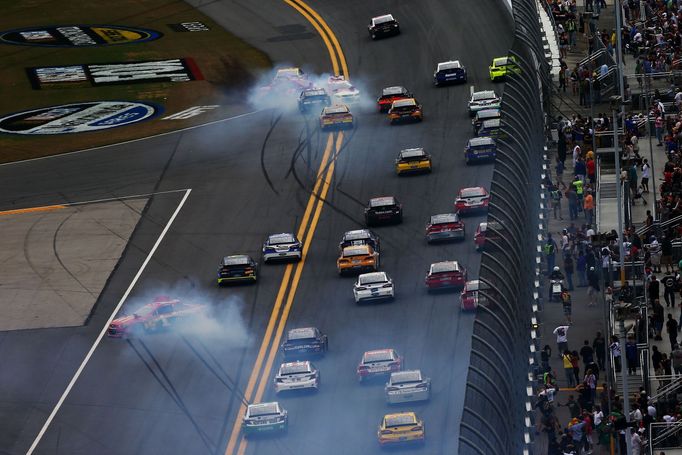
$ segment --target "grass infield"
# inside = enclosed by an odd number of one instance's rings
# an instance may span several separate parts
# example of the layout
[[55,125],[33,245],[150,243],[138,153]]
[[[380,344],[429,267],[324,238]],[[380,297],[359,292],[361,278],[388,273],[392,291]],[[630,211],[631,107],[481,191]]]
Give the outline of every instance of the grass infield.
[[[64,104],[104,100],[148,102],[163,106],[164,112],[154,119],[116,128],[92,132],[54,135],[23,135],[0,133],[0,163],[56,154],[148,136],[218,119],[247,110],[246,106],[241,106],[240,90],[249,84],[257,72],[270,67],[270,62],[267,56],[223,29],[209,18],[183,1],[173,0],[127,0],[86,2],[55,0],[23,0],[19,2],[10,2],[3,7],[3,17],[0,21],[0,31],[43,26],[104,24],[115,26],[151,29],[164,35],[154,41],[107,46],[68,48],[28,46],[0,43],[0,58],[4,64],[0,68],[0,118],[15,112]],[[86,85],[33,89],[26,68],[171,59],[190,58],[194,60],[204,79],[187,82],[148,82],[119,85],[92,86]],[[165,116],[199,105],[221,105],[217,109],[183,120],[160,120]],[[210,30],[195,32],[176,32],[168,25],[195,21],[205,24]]]

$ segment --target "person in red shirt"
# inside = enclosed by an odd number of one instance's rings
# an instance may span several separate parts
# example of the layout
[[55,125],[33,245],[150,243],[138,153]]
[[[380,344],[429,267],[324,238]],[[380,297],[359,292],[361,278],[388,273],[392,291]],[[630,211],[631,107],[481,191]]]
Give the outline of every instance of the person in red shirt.
[[591,184],[594,185],[596,180],[596,165],[594,160],[592,159],[588,159],[586,163],[586,165],[587,175],[589,179]]

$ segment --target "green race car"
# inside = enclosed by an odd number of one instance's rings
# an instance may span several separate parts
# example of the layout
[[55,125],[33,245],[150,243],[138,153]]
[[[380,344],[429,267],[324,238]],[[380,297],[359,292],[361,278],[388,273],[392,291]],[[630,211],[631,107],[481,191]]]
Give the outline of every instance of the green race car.
[[491,64],[489,67],[489,72],[490,80],[494,82],[503,78],[506,77],[509,72],[514,72],[519,75],[520,69],[517,64],[516,59],[512,56],[506,56],[504,57],[498,57],[493,59]]

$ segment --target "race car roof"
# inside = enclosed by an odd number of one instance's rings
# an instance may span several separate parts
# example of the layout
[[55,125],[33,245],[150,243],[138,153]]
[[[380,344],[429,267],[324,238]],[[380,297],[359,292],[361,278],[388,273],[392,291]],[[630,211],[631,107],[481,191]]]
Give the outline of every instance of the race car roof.
[[268,244],[274,245],[277,244],[287,244],[296,242],[294,235],[290,233],[281,233],[277,234],[273,234],[268,237]]
[[487,196],[487,192],[484,188],[480,187],[472,187],[468,188],[464,188],[460,190],[459,197],[465,198],[476,197]]
[[404,98],[406,99],[402,99],[394,101],[393,100],[392,107],[406,107],[413,106],[417,105],[416,100],[413,98]]
[[449,69],[453,69],[462,68],[462,66],[459,61],[455,60],[456,61],[450,61],[438,63],[437,70],[439,71]]
[[392,384],[396,384],[421,381],[422,379],[421,370],[408,370],[404,371],[395,372],[391,373],[390,379]]
[[497,109],[485,109],[481,110],[476,113],[476,118],[479,120],[483,120],[491,118],[499,118],[501,115],[500,110],[496,108]]
[[369,231],[365,229],[357,230],[348,231],[344,234],[343,239],[344,241],[361,240],[368,239],[372,237]]
[[312,327],[305,328],[298,328],[289,330],[287,337],[288,340],[306,339],[311,338],[316,338],[316,329]]
[[324,89],[320,88],[315,88],[313,89],[308,89],[303,91],[302,94],[303,97],[322,96],[328,95]]
[[453,272],[460,271],[460,267],[457,261],[444,261],[440,262],[431,264],[430,268],[430,272],[432,273]]
[[498,128],[500,125],[501,119],[499,118],[491,118],[493,119],[484,120],[482,124],[483,129],[484,128]]
[[383,361],[387,361],[394,360],[394,351],[391,349],[384,349],[378,350],[368,351],[364,353],[363,358],[363,363],[369,363]]
[[408,158],[421,157],[426,156],[426,154],[423,148],[411,148],[409,149],[405,149],[400,151],[400,158]]
[[222,261],[222,265],[247,265],[252,262],[250,257],[246,255],[233,255],[229,256],[225,256]]
[[343,248],[342,256],[345,257],[357,256],[370,254],[369,247],[368,245],[351,245]]
[[277,402],[271,402],[269,403],[251,404],[248,408],[249,416],[253,417],[265,415],[280,414],[279,406]]
[[459,216],[455,213],[449,213],[445,214],[439,214],[431,216],[430,223],[433,224],[439,224],[454,223],[459,222]]
[[383,197],[371,198],[368,205],[372,208],[390,206],[396,205],[397,202],[393,196],[385,196]]
[[401,86],[391,86],[393,87],[388,87],[383,89],[382,92],[382,96],[389,96],[396,95],[407,94],[408,92],[406,88]]
[[394,414],[385,415],[384,419],[385,425],[387,427],[392,427],[408,425],[413,425],[417,422],[415,413],[410,412]]
[[281,364],[279,374],[282,375],[294,374],[299,373],[303,373],[311,371],[311,367],[310,362],[306,361],[299,361],[286,363]]
[[506,57],[502,57],[494,58],[493,61],[493,65],[496,66],[504,66],[510,63],[513,63],[509,58],[505,56]]
[[468,291],[475,291],[479,289],[480,280],[472,280],[471,281],[467,281],[465,284],[465,290]]
[[491,146],[495,146],[496,144],[494,139],[486,136],[487,137],[478,137],[469,139],[468,144],[469,147],[478,147]]
[[385,272],[374,272],[370,273],[361,274],[358,279],[359,284],[363,285],[377,283],[384,283],[388,281],[388,278]]
[[284,68],[278,69],[276,73],[276,77],[295,77],[303,75],[303,71],[299,68],[295,67],[292,67],[288,68]]
[[323,115],[334,114],[345,114],[350,112],[348,107],[345,105],[335,105],[333,106],[325,107],[323,110]]
[[379,16],[372,18],[372,20],[375,24],[379,24],[394,21],[394,17],[390,14],[386,14],[386,15]]
[[474,92],[471,98],[475,101],[497,98],[497,96],[495,92],[491,90],[487,90],[485,91]]

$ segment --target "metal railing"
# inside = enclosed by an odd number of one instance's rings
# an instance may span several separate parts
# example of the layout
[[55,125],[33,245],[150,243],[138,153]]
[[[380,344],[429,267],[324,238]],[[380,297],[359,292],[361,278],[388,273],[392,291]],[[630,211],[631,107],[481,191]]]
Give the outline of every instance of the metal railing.
[[682,436],[682,421],[676,422],[655,422],[650,425],[649,454],[653,455],[654,451],[679,448],[681,444],[680,440]]
[[481,259],[479,279],[487,288],[479,291],[488,303],[478,307],[473,326],[471,354],[466,384],[466,391],[459,438],[459,455],[520,454],[529,449],[535,434],[530,421],[534,418],[528,396],[533,394],[532,367],[540,363],[534,356],[535,346],[530,350],[536,270],[537,224],[527,222],[538,217],[540,202],[541,163],[545,144],[545,115],[548,108],[551,83],[549,66],[544,54],[535,0],[512,0],[515,27],[514,42],[509,52],[516,60],[520,71],[509,74],[501,104],[500,135],[491,183],[486,246]]
[[649,396],[649,404],[656,404],[661,398],[665,398],[672,393],[678,393],[682,387],[682,376],[678,375],[649,375],[649,379],[653,385],[653,381],[657,381],[659,385],[655,393]]

